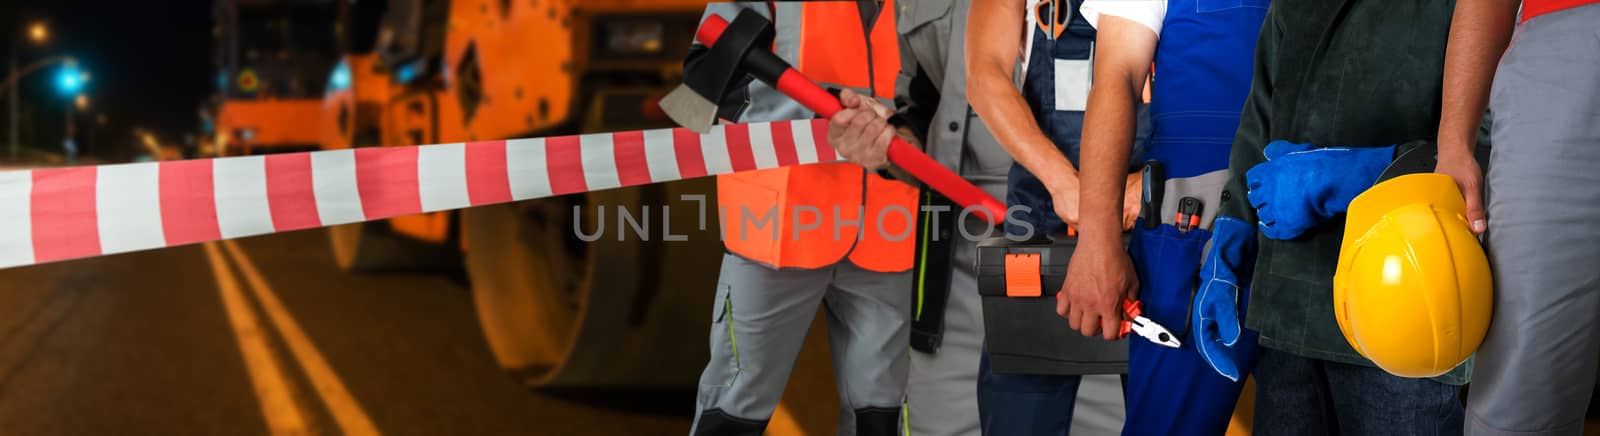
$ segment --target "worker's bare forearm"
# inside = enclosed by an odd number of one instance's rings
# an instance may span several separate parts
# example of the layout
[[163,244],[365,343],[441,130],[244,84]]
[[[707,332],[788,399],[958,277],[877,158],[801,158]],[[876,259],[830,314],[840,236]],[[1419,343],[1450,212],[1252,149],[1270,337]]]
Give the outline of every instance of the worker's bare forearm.
[[[1025,100],[1009,79],[997,72],[984,73],[984,68],[977,68],[969,72],[971,78],[979,83],[969,83],[969,97],[974,110],[994,134],[996,139],[1016,161],[1034,175],[1053,193],[1077,185],[1077,170],[1051,140],[1043,134]],[[981,76],[1000,76],[985,79]]]
[[1141,100],[1149,66],[1154,54],[1156,35],[1147,27],[1116,16],[1103,16],[1100,21],[1098,51],[1093,68],[1097,79],[1092,85],[1085,115],[1080,160],[1080,238],[1114,244],[1121,240],[1123,202],[1129,161],[1137,124],[1137,104]]
[[1131,152],[1130,148],[1134,133],[1135,116],[1133,102],[1139,95],[1131,93],[1132,88],[1116,80],[1117,85],[1101,86],[1099,81],[1091,91],[1084,121],[1084,134],[1080,157],[1080,214],[1079,231],[1082,238],[1097,240],[1120,240],[1124,192],[1126,188],[1126,170]]
[[1457,2],[1451,28],[1445,64],[1442,101],[1442,112],[1438,135],[1441,158],[1448,156],[1464,157],[1472,155],[1487,102],[1497,62],[1509,43],[1519,0],[1476,0]]
[[1018,163],[1035,175],[1053,195],[1077,186],[1077,171],[1050,139],[1043,134],[1025,100],[1012,81],[1014,68],[1025,32],[1023,3],[1007,0],[974,0],[968,17],[970,29],[985,29],[984,32],[967,32],[967,78],[969,104],[994,134],[997,140]]

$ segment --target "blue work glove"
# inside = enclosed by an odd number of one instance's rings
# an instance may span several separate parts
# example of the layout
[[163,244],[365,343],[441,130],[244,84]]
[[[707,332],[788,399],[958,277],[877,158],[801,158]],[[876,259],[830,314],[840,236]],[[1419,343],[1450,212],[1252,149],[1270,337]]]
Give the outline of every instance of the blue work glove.
[[1373,147],[1321,147],[1278,140],[1269,143],[1264,152],[1267,161],[1257,165],[1246,173],[1249,203],[1256,209],[1262,235],[1275,240],[1292,239],[1325,221],[1346,211],[1351,200],[1374,184],[1383,171],[1392,162],[1395,146]]
[[1218,216],[1213,225],[1213,235],[1200,272],[1200,285],[1192,306],[1191,323],[1192,339],[1204,360],[1217,372],[1233,381],[1238,381],[1241,376],[1237,357],[1233,347],[1241,336],[1239,295],[1242,287],[1247,289],[1254,263],[1256,246],[1255,228],[1242,220],[1233,217]]

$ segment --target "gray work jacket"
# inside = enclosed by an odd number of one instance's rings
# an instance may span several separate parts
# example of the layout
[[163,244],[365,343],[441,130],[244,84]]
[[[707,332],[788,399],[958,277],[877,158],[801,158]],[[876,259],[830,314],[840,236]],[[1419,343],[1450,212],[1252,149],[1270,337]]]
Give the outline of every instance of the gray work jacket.
[[902,114],[912,121],[926,152],[939,162],[998,198],[1005,198],[1007,173],[1013,161],[967,104],[965,61],[965,17],[969,2],[965,0],[915,0],[897,2],[897,20],[902,68],[897,84],[896,101]]

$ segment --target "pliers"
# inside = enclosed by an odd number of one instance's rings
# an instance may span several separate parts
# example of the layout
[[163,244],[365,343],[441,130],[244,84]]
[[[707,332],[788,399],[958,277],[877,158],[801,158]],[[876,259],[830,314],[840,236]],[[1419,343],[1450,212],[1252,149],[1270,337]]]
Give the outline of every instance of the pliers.
[[1181,346],[1180,341],[1168,330],[1159,324],[1142,315],[1142,302],[1130,299],[1124,299],[1122,303],[1123,311],[1126,317],[1121,323],[1120,337],[1125,337],[1131,332],[1136,334],[1156,344],[1172,348],[1177,348]]

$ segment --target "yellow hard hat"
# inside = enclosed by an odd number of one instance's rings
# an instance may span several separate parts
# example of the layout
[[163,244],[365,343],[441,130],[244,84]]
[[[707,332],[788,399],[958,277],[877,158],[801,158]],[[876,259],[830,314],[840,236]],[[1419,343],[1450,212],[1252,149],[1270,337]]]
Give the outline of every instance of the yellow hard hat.
[[1353,200],[1348,210],[1345,232],[1333,285],[1335,316],[1346,339],[1358,352],[1389,373],[1404,377],[1431,377],[1444,374],[1471,357],[1485,336],[1492,311],[1492,279],[1485,253],[1467,223],[1463,196],[1454,182],[1447,174],[1407,174],[1379,183]]

